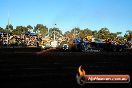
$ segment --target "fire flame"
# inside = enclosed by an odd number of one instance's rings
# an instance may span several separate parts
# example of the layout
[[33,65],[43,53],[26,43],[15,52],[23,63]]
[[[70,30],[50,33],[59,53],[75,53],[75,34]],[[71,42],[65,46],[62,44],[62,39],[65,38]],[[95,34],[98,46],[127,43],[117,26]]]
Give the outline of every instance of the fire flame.
[[80,76],[84,76],[86,74],[84,69],[80,68],[83,66],[79,66],[79,70],[78,68],[79,74]]

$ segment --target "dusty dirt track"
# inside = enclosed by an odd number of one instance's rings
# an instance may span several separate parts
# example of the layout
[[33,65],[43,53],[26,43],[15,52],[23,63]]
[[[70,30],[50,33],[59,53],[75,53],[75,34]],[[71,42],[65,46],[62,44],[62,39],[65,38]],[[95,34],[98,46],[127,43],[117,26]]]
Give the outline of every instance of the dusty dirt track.
[[76,75],[78,71],[78,67],[81,65],[85,70],[87,74],[129,74],[131,78],[132,74],[132,63],[131,61],[132,57],[132,53],[130,52],[121,52],[123,53],[117,52],[113,52],[92,53],[72,52],[55,52],[54,50],[50,50],[52,51],[48,51],[46,54],[42,54],[46,51],[34,53],[23,53],[1,54],[0,57],[0,80],[2,81],[0,86],[8,87],[8,88],[12,87],[17,88],[22,88],[26,87],[33,88],[50,88],[53,86],[57,88],[131,88],[130,86],[131,82],[127,84],[87,84],[83,86],[79,86],[76,81]]

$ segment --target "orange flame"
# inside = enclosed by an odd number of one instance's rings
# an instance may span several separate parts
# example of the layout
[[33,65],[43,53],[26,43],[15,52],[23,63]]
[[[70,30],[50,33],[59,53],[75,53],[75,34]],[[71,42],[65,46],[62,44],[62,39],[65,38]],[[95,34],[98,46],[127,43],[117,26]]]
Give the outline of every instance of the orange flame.
[[79,69],[78,69],[80,76],[84,76],[86,74],[84,69],[80,68],[83,66],[79,66]]

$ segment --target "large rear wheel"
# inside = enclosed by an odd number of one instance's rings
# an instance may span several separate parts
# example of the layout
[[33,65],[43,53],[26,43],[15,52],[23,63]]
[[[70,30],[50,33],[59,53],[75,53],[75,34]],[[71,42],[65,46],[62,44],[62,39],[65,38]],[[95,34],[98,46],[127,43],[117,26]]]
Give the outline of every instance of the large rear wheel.
[[123,48],[119,48],[119,52],[122,52],[123,50]]
[[117,51],[116,47],[113,47],[112,51],[113,49],[113,52],[116,52]]
[[82,43],[81,46],[81,51],[83,52],[87,52],[88,50],[92,50],[91,45],[90,44],[86,44]]

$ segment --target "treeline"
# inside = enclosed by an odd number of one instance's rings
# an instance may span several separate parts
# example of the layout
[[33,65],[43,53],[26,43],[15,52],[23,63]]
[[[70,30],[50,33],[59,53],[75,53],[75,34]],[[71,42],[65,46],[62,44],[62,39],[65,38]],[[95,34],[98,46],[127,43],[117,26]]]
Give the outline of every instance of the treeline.
[[110,32],[111,31],[107,28],[102,28],[98,31],[96,30],[92,30],[87,28],[87,29],[74,28],[69,31],[68,31],[63,34],[62,35],[62,31],[58,28],[49,28],[42,24],[37,24],[36,26],[32,27],[31,25],[25,26],[16,26],[16,28],[15,28],[10,24],[11,25],[6,25],[6,27],[4,28],[0,27],[0,32],[12,33],[12,34],[16,35],[20,35],[25,33],[29,31],[35,32],[37,34],[42,34],[43,36],[47,36],[49,34],[51,36],[53,35],[51,34],[55,31],[56,31],[56,35],[61,35],[71,38],[76,37],[85,38],[87,36],[95,36],[93,37],[103,39],[107,39],[109,38],[115,40],[113,39],[118,39],[122,40],[123,39],[132,40],[132,30],[127,30],[125,34],[126,35],[121,36],[122,32],[118,32],[114,33]]

